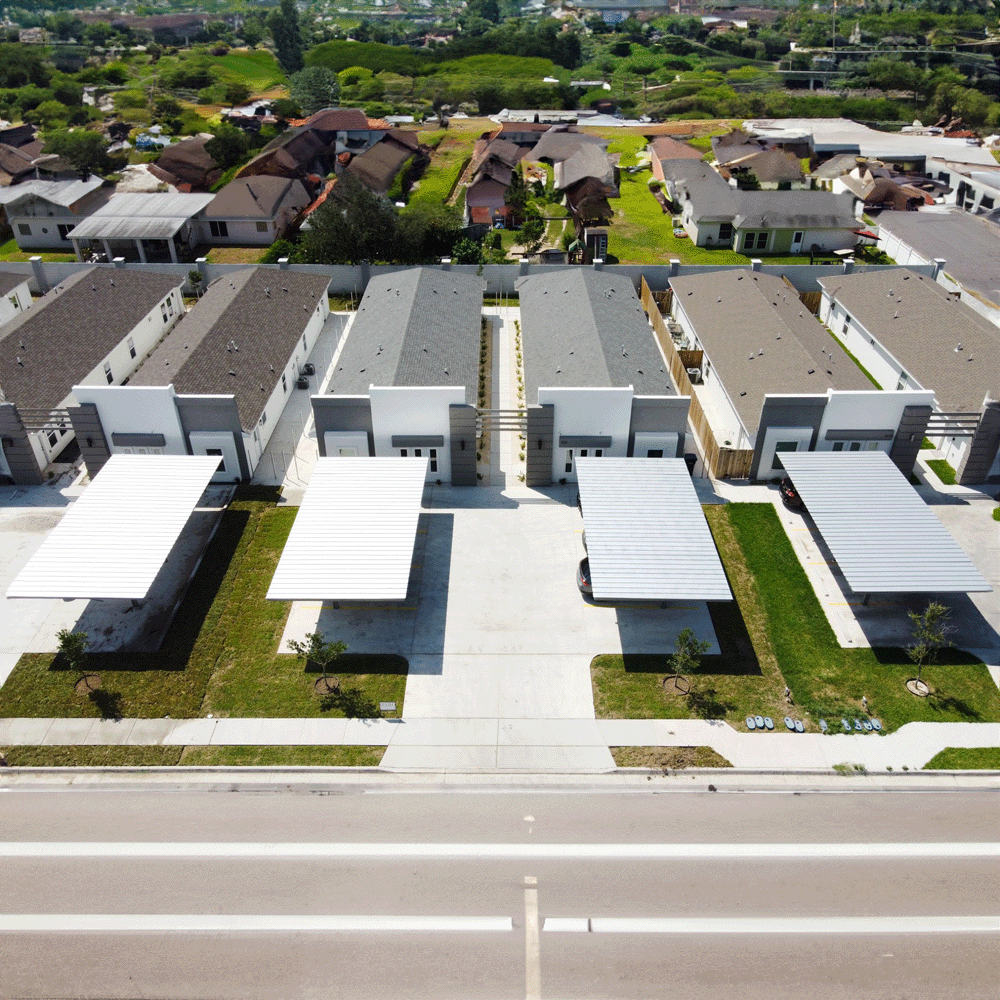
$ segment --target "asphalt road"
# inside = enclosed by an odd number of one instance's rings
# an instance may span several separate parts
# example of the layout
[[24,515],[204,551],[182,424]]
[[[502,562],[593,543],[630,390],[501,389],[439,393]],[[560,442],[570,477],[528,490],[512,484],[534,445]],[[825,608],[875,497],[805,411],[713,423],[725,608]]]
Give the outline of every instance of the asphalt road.
[[806,794],[568,791],[355,789],[340,794],[212,792],[8,791],[0,797],[0,997],[7,998],[494,998],[699,998],[831,995],[997,999],[999,796],[989,792]]

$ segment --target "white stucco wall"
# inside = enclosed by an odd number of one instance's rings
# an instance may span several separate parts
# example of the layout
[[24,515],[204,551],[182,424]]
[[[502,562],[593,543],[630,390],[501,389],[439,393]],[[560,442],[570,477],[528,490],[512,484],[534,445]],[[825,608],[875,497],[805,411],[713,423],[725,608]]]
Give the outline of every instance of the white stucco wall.
[[121,386],[79,385],[74,387],[73,394],[79,404],[92,404],[96,406],[112,454],[122,451],[112,441],[113,433],[157,433],[165,435],[164,454],[185,455],[188,451],[175,402],[174,386]]
[[225,482],[229,483],[239,481],[241,477],[239,458],[233,433],[217,431],[191,431],[190,438],[192,455],[207,455],[211,448],[222,452],[221,460],[225,466],[213,475],[211,482]]
[[364,431],[328,431],[323,434],[326,457],[360,457],[369,455],[368,433]]
[[[437,470],[433,471],[428,461],[427,479],[431,482],[439,479],[443,482],[451,482],[450,451],[450,426],[449,405],[465,403],[465,388],[458,386],[432,387],[372,386],[369,391],[372,417],[375,456],[400,456],[400,447],[393,448],[391,441],[393,435],[443,436],[443,444],[436,447]],[[420,447],[421,457],[428,457],[429,448]],[[406,448],[409,457],[415,456],[415,447]]]
[[[12,211],[16,213],[8,217],[18,247],[22,250],[40,248],[64,249],[73,253],[73,246],[69,236],[62,238],[59,233],[59,224],[74,227],[82,221],[82,217],[55,206],[51,206],[56,214],[39,216],[16,214],[20,209],[16,206]],[[25,225],[31,232],[24,233],[20,230]]]
[[[872,391],[829,391],[827,403],[820,426],[816,451],[832,451],[836,442],[825,440],[826,430],[833,429],[845,431],[856,428],[860,431],[895,430],[898,426],[906,406],[923,405],[933,405],[934,393],[924,390],[877,391],[873,387]],[[888,453],[891,449],[892,439],[884,441],[862,443],[862,450],[869,450],[872,445],[877,445],[877,449]],[[848,439],[844,439],[843,446],[849,448]]]
[[[220,219],[214,220],[202,219],[198,224],[202,242],[209,245],[252,245],[271,246],[278,234],[274,219],[246,220]],[[226,237],[213,235],[211,230],[210,221],[222,222],[226,223]],[[263,223],[267,228],[263,231],[257,230],[257,222]]]
[[5,296],[0,297],[0,326],[5,324],[19,314],[32,306],[32,300],[28,285],[28,278],[23,281]]
[[[578,447],[568,448],[559,444],[561,436],[612,437],[611,445],[602,449],[603,457],[623,457],[627,456],[633,394],[633,387],[566,388],[538,388],[538,404],[552,404],[554,409],[552,480],[556,483],[563,479],[572,482],[577,481],[575,463],[580,451]],[[569,449],[573,451],[571,471],[566,470]],[[588,456],[593,456],[594,448],[587,448]]]

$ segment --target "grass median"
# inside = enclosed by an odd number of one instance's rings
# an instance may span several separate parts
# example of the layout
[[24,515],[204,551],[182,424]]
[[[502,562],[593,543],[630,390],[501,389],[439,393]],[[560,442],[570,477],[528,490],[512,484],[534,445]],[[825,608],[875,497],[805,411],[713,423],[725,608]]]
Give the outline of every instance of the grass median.
[[[774,509],[768,504],[709,505],[705,511],[737,601],[710,607],[722,654],[703,658],[699,670],[688,676],[689,692],[679,692],[662,681],[668,673],[672,636],[664,636],[664,656],[600,656],[592,664],[594,699],[598,718],[690,718],[723,719],[740,726],[747,715],[795,716],[815,731],[821,717],[838,729],[841,716],[860,717],[862,696],[867,696],[870,711],[890,732],[911,721],[966,722],[1000,722],[1000,694],[983,664],[960,650],[945,650],[937,664],[923,668],[923,678],[932,689],[928,698],[914,698],[903,685],[916,670],[903,649],[841,649]],[[795,703],[789,710],[783,696],[785,684],[791,689]]]
[[0,748],[0,754],[11,767],[135,767],[198,766],[229,767],[274,766],[290,767],[301,766],[376,767],[381,763],[384,747],[352,746],[78,746],[20,746]]
[[[160,650],[154,653],[103,653],[90,655],[88,669],[101,676],[101,688],[85,697],[74,692],[75,676],[55,654],[24,654],[0,691],[0,717],[56,717],[193,718],[211,713],[218,717],[377,717],[379,701],[395,701],[401,715],[408,663],[401,656],[346,654],[336,665],[341,689],[319,697],[314,692],[315,678],[297,657],[277,651],[290,604],[266,599],[266,592],[298,508],[276,506],[273,492],[243,487],[226,511]],[[337,636],[349,645],[351,636]]]

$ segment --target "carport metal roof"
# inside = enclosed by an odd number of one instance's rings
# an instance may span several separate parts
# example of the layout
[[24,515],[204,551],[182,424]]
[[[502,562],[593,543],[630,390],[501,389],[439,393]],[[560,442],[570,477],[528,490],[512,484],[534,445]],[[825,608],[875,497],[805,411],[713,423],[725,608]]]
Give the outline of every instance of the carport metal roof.
[[863,594],[881,592],[957,592],[988,591],[992,589],[939,519],[883,451],[864,452],[831,452],[781,453],[781,460],[853,592]]
[[595,599],[710,600],[732,600],[732,594],[713,539],[683,459],[609,458],[578,458],[577,464],[578,481]]
[[319,458],[266,597],[272,600],[405,600],[427,466],[427,459],[386,457]]
[[68,510],[9,587],[6,596],[23,598],[144,599],[218,466],[219,458],[209,456],[113,455],[75,503]]

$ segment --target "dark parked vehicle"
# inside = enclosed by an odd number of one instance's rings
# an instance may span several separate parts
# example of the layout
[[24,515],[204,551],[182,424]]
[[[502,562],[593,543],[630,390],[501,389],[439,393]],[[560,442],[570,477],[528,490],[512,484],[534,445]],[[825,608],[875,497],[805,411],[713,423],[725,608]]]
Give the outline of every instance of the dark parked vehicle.
[[580,561],[577,574],[577,585],[582,593],[592,595],[593,591],[590,571],[589,556]]
[[803,500],[789,478],[785,477],[780,482],[779,489],[782,500],[786,507],[793,509],[805,511],[805,506]]

